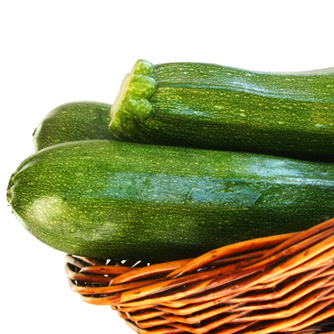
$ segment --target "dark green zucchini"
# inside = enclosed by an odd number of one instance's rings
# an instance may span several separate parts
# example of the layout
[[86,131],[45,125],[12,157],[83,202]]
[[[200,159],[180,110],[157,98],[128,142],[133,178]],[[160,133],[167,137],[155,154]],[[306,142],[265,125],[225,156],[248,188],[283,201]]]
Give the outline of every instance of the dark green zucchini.
[[110,104],[95,102],[82,101],[80,102],[72,102],[61,105],[49,112],[37,127],[33,134],[33,139],[35,151],[54,145],[67,142],[84,140],[99,139],[112,139],[113,137],[108,128],[108,124],[110,123]]
[[255,72],[211,64],[195,63],[172,63],[153,65],[140,59],[131,72],[125,78],[111,111],[110,131],[121,140],[145,143],[186,146],[214,149],[262,153],[314,160],[334,161],[334,68],[315,71],[286,74]]
[[334,216],[334,164],[309,162],[265,155],[153,145],[147,145],[115,141],[83,141],[56,145],[38,152],[24,161],[10,179],[7,195],[13,211],[31,233],[46,244],[65,252],[90,257],[144,259],[152,262],[182,258],[193,257],[217,247],[243,240],[305,229]]

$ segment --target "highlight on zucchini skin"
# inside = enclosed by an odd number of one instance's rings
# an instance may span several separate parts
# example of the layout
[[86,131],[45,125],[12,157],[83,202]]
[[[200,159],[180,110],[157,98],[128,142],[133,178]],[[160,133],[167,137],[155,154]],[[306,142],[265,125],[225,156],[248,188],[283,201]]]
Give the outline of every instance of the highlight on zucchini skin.
[[334,161],[334,68],[292,73],[273,73],[257,72],[212,64],[198,63],[170,63],[155,65],[143,60],[138,60],[131,72],[126,76],[111,111],[109,128],[113,135],[121,140],[143,143],[196,147],[221,150],[244,151],[277,155],[304,159]]

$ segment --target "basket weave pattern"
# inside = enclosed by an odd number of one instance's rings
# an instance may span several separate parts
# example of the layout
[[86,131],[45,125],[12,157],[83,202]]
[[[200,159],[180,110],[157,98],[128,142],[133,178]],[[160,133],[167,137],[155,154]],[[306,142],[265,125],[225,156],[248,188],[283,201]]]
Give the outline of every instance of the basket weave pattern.
[[250,240],[218,248],[193,259],[188,259],[157,264],[151,264],[141,261],[132,261],[98,260],[68,255],[66,257],[66,270],[72,290],[80,295],[85,302],[98,305],[110,305],[113,310],[117,310],[130,327],[141,334],[207,333],[218,334],[250,334],[291,333],[299,334],[334,333],[334,218],[305,231]]

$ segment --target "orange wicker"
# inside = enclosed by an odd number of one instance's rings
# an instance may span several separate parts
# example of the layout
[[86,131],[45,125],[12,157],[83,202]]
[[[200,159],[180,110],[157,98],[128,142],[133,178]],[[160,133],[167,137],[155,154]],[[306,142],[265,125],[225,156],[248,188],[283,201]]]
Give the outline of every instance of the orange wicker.
[[307,230],[300,232],[245,241],[213,250],[196,258],[157,264],[151,264],[142,262],[106,260],[102,261],[69,255],[66,256],[66,270],[72,290],[80,294],[83,300],[89,303],[99,305],[110,305],[112,309],[117,311],[130,327],[140,334],[208,333],[217,334],[249,334],[292,333],[305,334],[334,333],[334,218]]

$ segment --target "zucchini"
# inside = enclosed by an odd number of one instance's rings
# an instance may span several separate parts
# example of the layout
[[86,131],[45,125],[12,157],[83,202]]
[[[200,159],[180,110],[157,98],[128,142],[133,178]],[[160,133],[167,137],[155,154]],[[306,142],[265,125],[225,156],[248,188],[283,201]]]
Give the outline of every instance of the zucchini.
[[144,259],[153,262],[192,257],[217,247],[247,239],[302,230],[334,216],[334,164],[305,161],[267,155],[131,143],[118,141],[92,140],[55,145],[38,152],[26,159],[18,168],[9,181],[7,196],[14,213],[34,236],[53,248],[72,254],[99,258]]
[[170,63],[155,65],[139,59],[131,72],[125,78],[111,110],[110,130],[118,139],[143,143],[186,146],[213,149],[239,151],[270,154],[312,160],[334,161],[334,68],[289,74],[257,72],[205,63]]
[[112,139],[113,137],[108,128],[108,124],[110,123],[110,104],[96,102],[82,101],[77,101],[60,105],[48,113],[36,128],[33,134],[33,139],[35,151],[54,145],[61,143],[75,141],[95,139]]

